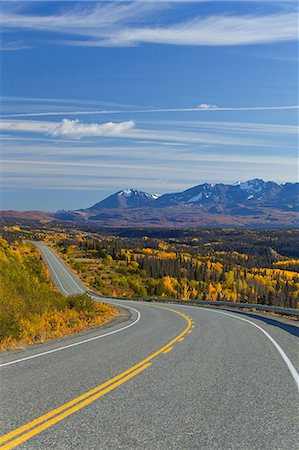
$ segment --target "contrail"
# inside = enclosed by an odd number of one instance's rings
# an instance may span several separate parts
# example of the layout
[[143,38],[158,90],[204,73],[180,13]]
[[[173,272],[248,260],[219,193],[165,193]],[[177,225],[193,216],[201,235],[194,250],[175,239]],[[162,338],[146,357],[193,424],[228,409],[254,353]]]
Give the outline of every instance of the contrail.
[[223,111],[255,111],[278,110],[286,110],[299,109],[299,105],[275,106],[266,106],[244,107],[221,107],[213,106],[209,107],[207,104],[207,107],[176,108],[161,108],[143,109],[127,111],[121,110],[102,110],[80,111],[50,112],[28,113],[7,114],[1,115],[2,118],[25,117],[59,116],[75,116],[79,115],[118,114],[141,114],[145,113],[182,112],[200,112]]

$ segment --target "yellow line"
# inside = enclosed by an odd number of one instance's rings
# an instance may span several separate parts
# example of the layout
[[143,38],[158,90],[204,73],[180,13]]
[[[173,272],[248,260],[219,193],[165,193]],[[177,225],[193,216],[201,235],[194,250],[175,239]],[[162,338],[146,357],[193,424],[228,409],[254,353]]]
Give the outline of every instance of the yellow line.
[[[84,407],[103,395],[125,382],[149,366],[151,360],[169,349],[173,344],[181,339],[190,330],[192,323],[190,319],[187,316],[180,312],[169,308],[151,305],[151,306],[173,312],[184,318],[188,323],[186,328],[177,336],[165,345],[149,356],[125,371],[113,378],[105,382],[99,386],[85,393],[32,421],[12,431],[0,438],[0,445],[5,443],[10,440],[13,440],[5,445],[1,446],[2,450],[12,448],[27,440],[47,428],[60,421]],[[15,437],[21,434],[23,435],[15,439]],[[32,430],[35,426],[36,428]]]
[[178,342],[182,342],[185,338],[183,337],[179,339]]
[[47,420],[80,402],[93,395],[122,378],[126,375],[130,373],[141,364],[138,364],[134,366],[123,372],[117,376],[107,381],[93,389],[81,395],[57,408],[24,425],[1,437],[0,440],[0,444],[3,444],[5,442],[35,426]]
[[82,402],[65,411],[51,419],[42,424],[37,427],[30,430],[26,433],[17,438],[5,445],[0,448],[6,450],[13,448],[18,445],[40,433],[46,429],[57,423],[88,405],[104,395],[135,376],[147,368],[152,364],[149,363],[142,366],[136,370],[132,372],[125,377],[120,380],[109,386],[105,389],[94,395],[88,398]]
[[168,349],[163,352],[165,354],[173,350],[173,347],[169,347]]

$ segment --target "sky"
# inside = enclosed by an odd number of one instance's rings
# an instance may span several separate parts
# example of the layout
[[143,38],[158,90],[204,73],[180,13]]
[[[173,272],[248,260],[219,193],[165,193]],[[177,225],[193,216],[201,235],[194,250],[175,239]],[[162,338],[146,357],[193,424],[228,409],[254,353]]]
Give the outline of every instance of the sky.
[[139,1],[133,2],[13,1],[1,2],[0,22],[2,30],[1,41],[1,209],[56,211],[60,209],[75,209],[88,207],[115,192],[129,187],[157,194],[180,191],[202,183],[231,183],[256,178],[284,183],[298,181],[298,7],[297,1],[195,1]]

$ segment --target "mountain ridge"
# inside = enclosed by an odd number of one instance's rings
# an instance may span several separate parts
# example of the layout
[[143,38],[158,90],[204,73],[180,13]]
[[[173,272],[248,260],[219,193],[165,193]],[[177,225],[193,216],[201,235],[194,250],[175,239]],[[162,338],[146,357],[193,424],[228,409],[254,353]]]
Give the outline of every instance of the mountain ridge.
[[[132,188],[119,191],[103,200],[86,209],[79,211],[99,211],[103,209],[117,209],[147,207],[157,208],[162,207],[168,207],[180,205],[197,206],[210,208],[218,206],[227,207],[231,207],[240,204],[244,206],[260,205],[267,206],[267,202],[270,202],[272,207],[286,207],[290,210],[296,210],[297,206],[299,187],[299,183],[289,183],[279,184],[272,181],[265,181],[257,178],[248,181],[231,184],[218,183],[216,184],[205,183],[197,185],[180,192],[168,193],[159,196]],[[283,204],[282,199],[284,199],[285,204]]]
[[[231,184],[219,183],[215,184],[203,183],[180,192],[168,193],[159,196],[131,188],[124,189],[113,194],[88,208],[75,210],[60,210],[55,213],[42,213],[41,220],[48,220],[84,223],[91,225],[105,227],[128,227],[193,228],[232,227],[239,228],[279,228],[297,228],[299,224],[298,208],[299,204],[299,183],[292,183],[288,182],[281,184],[256,178],[251,180]],[[38,218],[39,213],[6,211],[1,213],[3,217],[31,219]]]

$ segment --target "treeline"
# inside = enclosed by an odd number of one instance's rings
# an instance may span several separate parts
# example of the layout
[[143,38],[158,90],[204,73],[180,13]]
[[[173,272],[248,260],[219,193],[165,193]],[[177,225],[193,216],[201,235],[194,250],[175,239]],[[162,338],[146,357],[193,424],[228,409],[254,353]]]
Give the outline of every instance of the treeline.
[[[249,230],[241,231],[224,231],[221,237],[213,232],[208,233],[205,229],[205,234],[200,238],[195,237],[188,239],[169,238],[167,239],[150,238],[146,236],[139,238],[125,237],[127,238],[99,236],[99,238],[86,236],[84,239],[78,240],[76,235],[68,236],[60,241],[61,246],[77,245],[79,240],[80,242],[80,248],[87,252],[91,252],[95,255],[102,257],[107,254],[111,255],[114,259],[122,259],[122,250],[131,250],[135,251],[139,249],[150,248],[154,250],[158,250],[165,245],[169,251],[181,254],[185,252],[195,257],[199,256],[211,258],[211,260],[220,261],[224,264],[232,267],[237,264],[250,268],[272,268],[277,261],[299,260],[299,254],[298,242],[299,235],[296,230],[288,230],[273,232],[265,231],[266,237],[259,232]],[[299,264],[297,263],[292,265],[292,270],[299,271]],[[217,236],[219,240],[214,240]]]
[[55,242],[63,233],[66,240],[72,240],[76,244],[78,235],[91,236],[105,240],[104,247],[111,242],[111,236],[120,241],[121,245],[131,249],[136,248],[141,248],[147,240],[147,247],[158,248],[159,242],[163,241],[182,251],[185,246],[190,253],[198,252],[203,255],[208,255],[214,252],[223,252],[227,253],[234,252],[247,255],[250,263],[264,267],[278,260],[280,256],[291,259],[299,259],[299,231],[295,229],[233,229],[229,228],[217,229],[172,229],[102,228],[85,224],[60,223],[56,222],[45,223],[41,221],[10,218],[1,218],[0,223],[3,237],[12,243],[17,239],[45,239],[51,236]]
[[6,240],[0,238],[0,349],[19,347],[29,344],[40,342],[77,332],[88,327],[101,324],[115,315],[117,310],[107,305],[95,303],[86,295],[76,295],[65,297],[56,290],[52,284],[38,252],[33,245],[23,242],[9,244]]
[[271,259],[268,255],[239,253],[235,251],[212,251],[210,243],[206,243],[205,253],[201,253],[199,247],[195,245],[196,241],[192,241],[192,245],[188,245],[184,242],[167,242],[155,239],[144,238],[140,239],[105,237],[98,239],[85,236],[79,240],[71,239],[63,239],[57,244],[61,251],[90,285],[98,290],[101,294],[149,297],[172,297],[182,299],[195,299],[221,301],[244,302],[296,308],[298,304],[299,287],[298,260],[289,260],[285,259],[277,261],[282,256],[270,251]]
[[297,307],[298,303],[299,249],[298,230],[245,230],[227,229],[195,230],[99,229],[83,225],[78,227],[54,223],[35,225],[31,229],[28,223],[6,224],[4,231],[11,241],[18,236],[26,236],[31,238],[48,240],[56,245],[60,252],[78,272],[85,282],[102,294],[147,297],[172,297],[186,299],[196,299],[221,300],[267,304],[288,307]]

